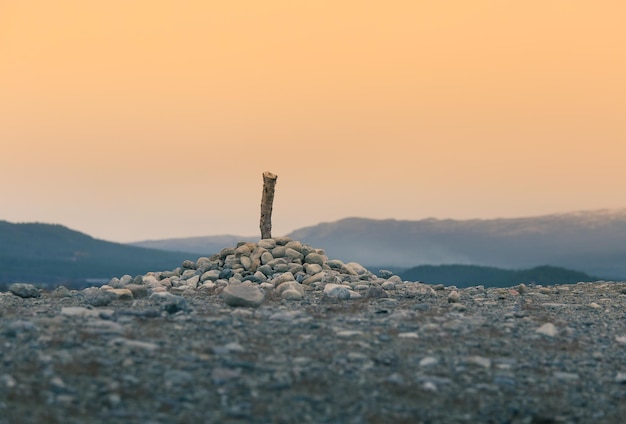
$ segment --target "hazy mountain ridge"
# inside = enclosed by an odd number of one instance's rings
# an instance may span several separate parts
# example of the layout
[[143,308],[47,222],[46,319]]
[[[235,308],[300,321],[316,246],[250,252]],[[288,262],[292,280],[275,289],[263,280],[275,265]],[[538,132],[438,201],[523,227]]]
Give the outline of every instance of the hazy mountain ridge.
[[217,235],[215,236],[205,236],[182,238],[178,238],[155,240],[148,240],[130,243],[129,244],[133,246],[163,250],[185,252],[190,252],[207,256],[218,252],[225,247],[236,245],[238,241],[255,239],[252,237],[245,237],[233,235]]
[[[488,266],[509,269],[526,269],[548,264],[558,267],[563,267],[605,278],[626,279],[626,209],[603,209],[532,217],[460,220],[431,218],[413,221],[389,219],[381,220],[352,217],[302,228],[288,234],[291,238],[325,249],[329,257],[361,263],[373,269],[381,266],[407,268],[422,265],[454,264]],[[233,245],[239,240],[257,239],[238,236],[209,236],[133,243],[137,245],[172,250],[185,250],[204,255],[217,252],[226,245]]]
[[481,285],[489,287],[510,287],[522,283],[533,283],[546,285],[561,284],[570,284],[582,281],[587,282],[600,280],[599,278],[580,272],[570,270],[559,267],[541,266],[523,270],[511,270],[492,267],[487,267],[471,265],[421,265],[404,271],[399,274],[404,280],[425,282],[431,284],[443,283],[447,285],[455,285],[460,288]]
[[156,270],[171,269],[180,265],[183,260],[194,256],[192,254],[162,251],[131,246],[97,239],[85,234],[57,224],[29,223],[12,223],[0,220],[0,284],[18,281],[45,284],[62,284],[80,285],[85,283],[88,278],[104,279],[125,274],[137,275]]
[[569,268],[608,278],[626,278],[626,209],[590,211],[548,215],[536,217],[475,220],[452,220],[426,219],[417,221],[377,220],[358,218],[348,218],[330,223],[324,223],[294,231],[290,237],[315,245],[324,246],[330,256],[359,261],[364,264],[406,266],[452,264],[478,265],[514,269],[529,268],[545,264]]

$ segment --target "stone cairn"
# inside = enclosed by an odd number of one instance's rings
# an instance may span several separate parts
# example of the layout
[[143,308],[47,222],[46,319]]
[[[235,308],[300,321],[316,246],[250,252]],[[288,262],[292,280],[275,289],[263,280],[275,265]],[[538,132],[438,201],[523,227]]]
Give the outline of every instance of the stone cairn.
[[382,270],[377,277],[357,262],[345,263],[338,259],[329,260],[324,251],[285,237],[279,237],[252,242],[241,242],[235,247],[223,249],[218,253],[209,257],[201,257],[196,261],[187,260],[179,267],[171,271],[150,272],[142,276],[133,277],[126,275],[120,278],[113,278],[108,284],[84,290],[85,300],[94,306],[103,306],[116,299],[130,299],[150,296],[171,300],[172,296],[187,294],[205,290],[221,295],[226,304],[235,307],[257,307],[265,301],[265,294],[273,292],[282,299],[288,301],[298,301],[303,299],[307,291],[320,292],[324,296],[341,300],[352,300],[367,297],[386,297],[386,292],[403,281],[390,271]]

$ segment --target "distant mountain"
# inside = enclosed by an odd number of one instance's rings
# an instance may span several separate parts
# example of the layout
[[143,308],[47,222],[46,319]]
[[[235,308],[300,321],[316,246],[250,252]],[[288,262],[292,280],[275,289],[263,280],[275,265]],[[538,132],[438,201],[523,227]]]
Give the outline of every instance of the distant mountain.
[[83,285],[90,279],[106,279],[126,274],[137,275],[152,271],[168,270],[180,266],[184,259],[196,259],[189,253],[172,252],[141,248],[95,239],[85,234],[69,229],[64,226],[38,223],[11,223],[0,220],[0,283],[25,282],[44,284],[56,284]]
[[508,270],[499,268],[468,265],[422,265],[406,270],[399,274],[402,279],[408,281],[420,281],[432,284],[443,283],[447,285],[455,285],[460,288],[478,285],[483,285],[487,287],[509,287],[522,283],[533,283],[546,285],[563,284],[570,284],[582,281],[586,282],[599,280],[599,278],[591,276],[585,273],[573,271],[558,267],[542,266],[524,270]]
[[[358,262],[373,270],[383,267],[397,271],[420,265],[437,265],[448,264],[475,265],[511,269],[533,268],[544,264],[571,269],[608,279],[626,280],[626,209],[590,211],[523,218],[474,220],[428,219],[412,221],[350,218],[303,228],[287,234],[292,238],[326,250],[329,257]],[[208,236],[185,239],[162,240],[134,243],[140,246],[179,251],[189,251],[203,256],[217,252],[226,246],[233,246],[237,241],[259,239],[236,236]]]
[[521,218],[478,220],[450,220],[428,219],[416,221],[380,220],[357,218],[349,218],[330,223],[324,223],[294,231],[288,236],[324,248],[329,256],[345,260],[354,260],[371,267],[384,265],[402,267],[449,264],[477,265],[513,269],[529,268],[545,264],[567,268],[611,279],[626,279],[626,210],[604,210]]
[[255,239],[255,237],[244,237],[232,235],[219,235],[217,236],[206,236],[183,238],[177,238],[158,240],[149,240],[130,243],[130,245],[139,247],[156,249],[183,252],[192,252],[196,254],[207,256],[217,253],[225,247],[234,246],[240,241],[246,241]]

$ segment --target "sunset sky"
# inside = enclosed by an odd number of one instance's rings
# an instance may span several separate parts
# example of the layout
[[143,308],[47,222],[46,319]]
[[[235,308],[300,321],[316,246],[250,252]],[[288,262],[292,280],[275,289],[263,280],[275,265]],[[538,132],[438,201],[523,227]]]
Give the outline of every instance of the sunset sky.
[[580,210],[626,207],[626,1],[622,0],[437,0],[356,0],[176,0],[1,0],[0,11],[0,221],[58,223],[106,240],[123,241],[219,234],[258,235],[263,170],[278,174],[273,220],[276,236],[309,225],[350,216],[405,219],[514,217]]

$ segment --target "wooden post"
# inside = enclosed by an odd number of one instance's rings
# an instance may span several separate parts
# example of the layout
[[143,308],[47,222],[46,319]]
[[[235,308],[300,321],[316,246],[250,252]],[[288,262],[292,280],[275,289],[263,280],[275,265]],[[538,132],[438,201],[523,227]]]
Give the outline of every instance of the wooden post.
[[277,176],[269,172],[263,172],[263,187],[261,209],[260,225],[261,235],[261,239],[266,239],[271,238],[271,217],[273,205],[275,186],[277,180]]

